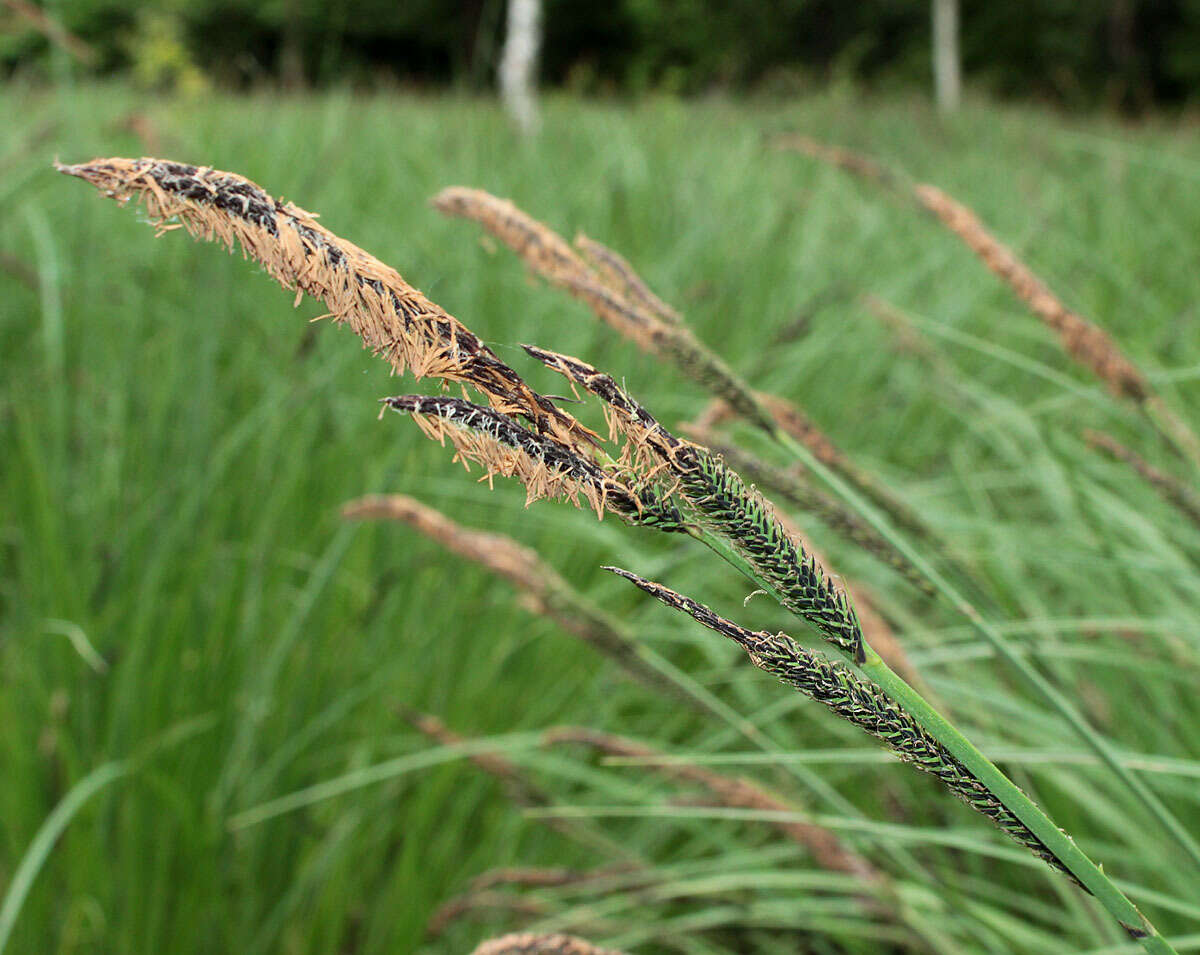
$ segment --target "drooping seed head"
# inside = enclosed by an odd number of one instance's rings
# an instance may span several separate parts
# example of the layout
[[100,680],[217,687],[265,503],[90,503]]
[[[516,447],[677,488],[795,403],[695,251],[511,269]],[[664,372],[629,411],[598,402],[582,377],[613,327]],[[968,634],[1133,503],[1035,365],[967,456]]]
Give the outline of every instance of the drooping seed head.
[[244,255],[257,261],[285,288],[323,301],[335,322],[348,324],[374,354],[382,356],[398,374],[409,369],[417,378],[432,376],[477,388],[498,410],[527,418],[539,432],[553,434],[574,447],[594,443],[595,436],[547,398],[536,393],[468,328],[406,282],[397,271],[320,225],[313,214],[269,194],[258,185],[236,174],[167,160],[109,158],[76,165],[57,165],[61,172],[85,180],[121,203],[134,199],[143,202],[151,222],[166,232],[176,219],[191,235],[241,249]]

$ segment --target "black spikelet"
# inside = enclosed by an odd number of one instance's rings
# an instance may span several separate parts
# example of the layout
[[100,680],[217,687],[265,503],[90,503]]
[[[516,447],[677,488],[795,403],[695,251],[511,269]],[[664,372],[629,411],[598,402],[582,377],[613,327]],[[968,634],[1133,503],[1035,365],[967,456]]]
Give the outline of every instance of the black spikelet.
[[402,395],[381,399],[384,405],[400,413],[431,417],[483,434],[556,472],[577,482],[579,486],[592,489],[596,500],[629,522],[670,532],[681,532],[684,528],[684,520],[674,502],[649,485],[625,483],[576,451],[548,435],[535,433],[495,409],[479,406],[463,399],[445,396]]
[[672,472],[678,480],[681,495],[703,518],[705,523],[729,539],[736,549],[775,590],[782,604],[790,611],[809,622],[831,643],[861,662],[863,653],[861,628],[856,614],[846,595],[825,575],[819,564],[790,537],[761,497],[746,486],[739,476],[718,457],[698,448],[683,446],[673,454]]
[[960,800],[990,819],[1016,841],[1055,868],[1074,878],[1049,849],[960,762],[905,709],[889,698],[879,686],[858,676],[849,667],[801,647],[788,635],[747,630],[713,612],[709,608],[666,587],[619,568],[607,567],[670,607],[685,612],[710,629],[734,641],[746,651],[754,664],[884,742],[901,760],[941,780]]

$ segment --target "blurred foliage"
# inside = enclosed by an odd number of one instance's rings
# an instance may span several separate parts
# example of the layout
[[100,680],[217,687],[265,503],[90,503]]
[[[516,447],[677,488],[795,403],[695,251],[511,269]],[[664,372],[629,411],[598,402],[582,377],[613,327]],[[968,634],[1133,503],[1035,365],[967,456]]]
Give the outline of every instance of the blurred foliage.
[[205,91],[209,85],[206,75],[195,63],[178,19],[160,12],[146,11],[138,16],[138,28],[129,42],[128,51],[131,59],[133,76],[138,85],[148,89],[177,91],[187,95],[194,95]]
[[[584,92],[699,92],[728,88],[790,92],[835,78],[894,85],[926,85],[929,79],[929,0],[776,0],[619,0],[602,6],[582,0],[546,0],[543,72],[545,81]],[[505,0],[191,0],[70,0],[44,0],[44,8],[101,51],[100,72],[142,71],[146,59],[165,52],[160,39],[177,36],[186,50],[171,55],[176,63],[195,63],[218,84],[236,87],[274,81],[286,85],[459,84],[477,88],[490,82],[503,33]],[[1072,106],[1099,104],[1134,110],[1153,104],[1182,102],[1200,79],[1200,0],[1014,0],[1005,4],[962,0],[965,73],[976,85],[1004,95],[1047,98]],[[18,16],[0,22],[0,72],[50,76],[49,43]],[[130,43],[131,34],[147,42]]]

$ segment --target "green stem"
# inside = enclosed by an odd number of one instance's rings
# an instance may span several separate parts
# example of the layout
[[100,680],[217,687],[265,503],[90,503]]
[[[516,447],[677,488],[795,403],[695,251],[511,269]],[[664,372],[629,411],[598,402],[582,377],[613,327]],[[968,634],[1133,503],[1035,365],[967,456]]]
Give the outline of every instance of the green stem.
[[1171,410],[1159,396],[1155,395],[1143,402],[1141,408],[1156,429],[1166,442],[1195,468],[1200,468],[1200,441],[1183,420]]
[[[1171,945],[1107,876],[1036,804],[921,695],[886,665],[875,650],[863,641],[865,661],[855,665],[906,710],[1027,827],[1146,951],[1158,955],[1178,955]],[[692,528],[689,533],[778,600],[779,595],[769,583],[759,580],[748,563],[722,540],[700,528]]]
[[1200,867],[1200,844],[1150,788],[1122,762],[1110,743],[1093,729],[1069,700],[1023,657],[1014,650],[1002,633],[980,615],[973,605],[864,499],[835,473],[825,466],[808,450],[778,429],[773,437],[824,481],[827,485],[903,555],[1027,683],[1031,686],[1063,717],[1110,771],[1126,785],[1166,831],[1174,838],[1196,865]]
[[890,669],[873,649],[865,647],[866,661],[858,667],[895,701],[904,708],[987,788],[989,792],[1002,802],[1091,893],[1104,908],[1119,921],[1123,928],[1149,952],[1163,955],[1176,951],[1106,875],[1035,803],[916,691]]

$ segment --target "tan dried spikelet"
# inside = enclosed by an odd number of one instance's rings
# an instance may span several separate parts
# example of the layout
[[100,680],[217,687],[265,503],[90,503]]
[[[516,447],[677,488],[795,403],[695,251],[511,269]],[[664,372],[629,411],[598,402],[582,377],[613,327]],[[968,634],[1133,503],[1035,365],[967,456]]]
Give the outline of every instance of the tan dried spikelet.
[[612,289],[629,301],[636,303],[647,309],[657,318],[670,325],[682,324],[682,316],[654,293],[623,256],[581,232],[576,236],[575,246],[585,256],[601,279]]
[[1150,388],[1143,374],[1122,352],[1106,332],[1065,305],[1015,254],[988,231],[974,212],[936,187],[928,184],[918,184],[913,189],[914,196],[923,207],[934,215],[952,232],[961,238],[991,272],[999,278],[1050,328],[1057,333],[1065,351],[1104,382],[1113,394],[1141,403],[1150,397]]
[[622,258],[595,242],[588,246],[594,256],[605,254],[604,267],[599,275],[573,252],[562,237],[509,202],[478,190],[455,187],[445,190],[432,201],[439,210],[476,221],[521,256],[535,272],[589,306],[598,318],[645,350],[675,364],[687,377],[728,402],[746,419],[770,433],[776,426],[753,397],[751,390],[725,362],[698,339],[670,308],[656,298]]
[[526,488],[526,507],[541,499],[565,499],[578,508],[581,494],[598,518],[602,518],[605,509],[602,489],[593,484],[582,482],[569,474],[551,467],[521,450],[504,445],[494,437],[437,417],[413,413],[412,418],[425,435],[443,445],[448,437],[455,451],[452,463],[461,463],[469,473],[472,461],[482,466],[484,473],[480,480],[487,480],[490,486],[495,475],[519,480]]
[[[568,743],[585,745],[611,756],[628,757],[648,762],[651,767],[665,776],[699,785],[708,790],[718,805],[731,808],[770,812],[796,813],[797,807],[747,778],[721,774],[703,766],[674,759],[642,743],[628,738],[583,727],[566,726],[547,730],[543,739],[550,745]],[[870,883],[883,882],[885,877],[869,861],[848,847],[828,828],[804,822],[784,821],[773,824],[783,835],[807,849],[822,868],[853,875]]]
[[591,275],[591,270],[562,237],[511,202],[479,189],[454,186],[442,190],[430,202],[442,214],[470,219],[484,226],[486,230],[513,250],[537,273],[547,278],[560,278],[571,275],[585,277]]
[[789,134],[774,139],[777,148],[796,151],[843,169],[853,174],[909,194],[917,204],[932,214],[967,245],[992,273],[1002,280],[1033,313],[1058,335],[1064,349],[1074,360],[1088,368],[1105,383],[1113,394],[1142,404],[1153,396],[1144,375],[1120,349],[1110,336],[1095,324],[1067,307],[1031,269],[989,232],[972,210],[931,184],[902,182],[898,176],[871,158],[803,136]]
[[514,933],[484,942],[475,949],[472,955],[625,955],[617,950],[598,947],[580,938],[560,933],[546,934]]
[[366,496],[343,506],[342,517],[356,520],[391,520],[405,523],[460,557],[478,564],[512,584],[521,595],[521,603],[531,612],[550,619],[623,667],[629,675],[664,694],[679,693],[660,674],[637,657],[637,642],[621,630],[615,622],[581,595],[534,551],[505,536],[462,526],[434,509],[404,494]]
[[405,523],[459,556],[482,565],[519,589],[542,596],[562,585],[561,578],[550,568],[544,564],[533,550],[504,535],[467,528],[451,520],[439,511],[403,494],[367,496],[347,503],[342,510],[342,517],[353,520],[390,520]]
[[286,289],[295,291],[297,304],[305,293],[325,303],[334,322],[348,324],[374,354],[383,356],[398,374],[408,369],[417,378],[433,376],[479,389],[497,410],[526,417],[542,430],[577,448],[595,442],[594,434],[530,387],[463,324],[406,282],[397,271],[320,225],[314,215],[289,202],[275,199],[254,183],[233,173],[163,160],[110,158],[77,165],[57,165],[61,172],[83,179],[123,204],[132,198],[144,203],[149,218],[162,232],[175,228],[174,219],[194,237],[219,242],[257,261]]
[[621,334],[652,350],[668,335],[668,330],[659,319],[645,311],[597,274],[560,235],[507,200],[478,189],[463,187],[448,187],[430,201],[441,213],[473,220],[516,253],[534,273],[588,305],[596,315]]
[[470,461],[483,465],[485,481],[498,474],[520,480],[527,489],[527,505],[541,498],[562,498],[578,505],[582,496],[601,518],[608,511],[631,523],[677,532],[683,530],[682,516],[669,495],[643,481],[633,482],[629,473],[600,466],[596,461],[548,435],[535,433],[494,409],[481,407],[463,399],[444,396],[401,395],[383,399],[383,406],[412,417],[428,436],[442,443],[448,437],[455,448],[455,459],[469,469]]
[[573,388],[577,385],[600,399],[608,428],[610,441],[620,446],[620,462],[628,467],[643,481],[653,480],[670,466],[673,453],[683,447],[692,445],[669,432],[644,408],[630,397],[612,378],[581,359],[526,344],[522,346],[526,353],[566,378]]

